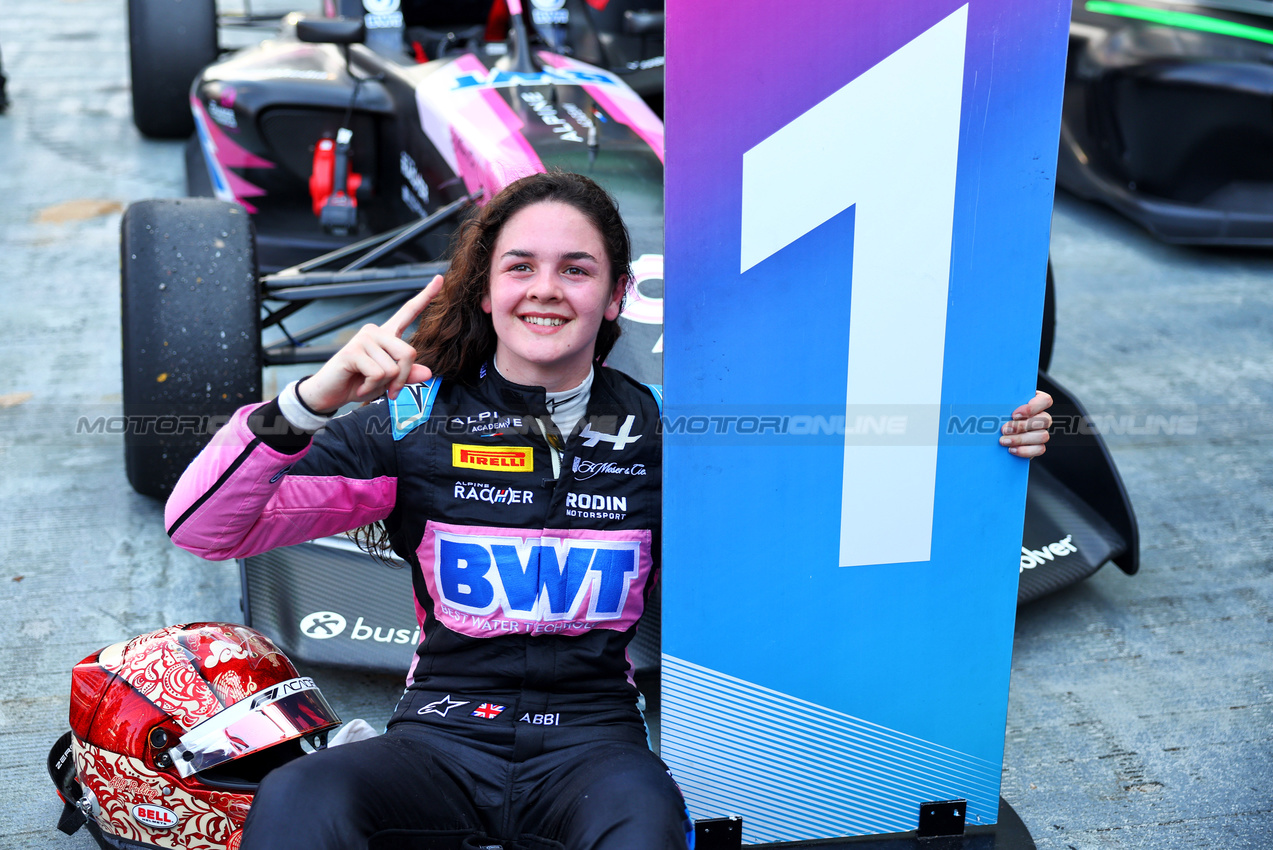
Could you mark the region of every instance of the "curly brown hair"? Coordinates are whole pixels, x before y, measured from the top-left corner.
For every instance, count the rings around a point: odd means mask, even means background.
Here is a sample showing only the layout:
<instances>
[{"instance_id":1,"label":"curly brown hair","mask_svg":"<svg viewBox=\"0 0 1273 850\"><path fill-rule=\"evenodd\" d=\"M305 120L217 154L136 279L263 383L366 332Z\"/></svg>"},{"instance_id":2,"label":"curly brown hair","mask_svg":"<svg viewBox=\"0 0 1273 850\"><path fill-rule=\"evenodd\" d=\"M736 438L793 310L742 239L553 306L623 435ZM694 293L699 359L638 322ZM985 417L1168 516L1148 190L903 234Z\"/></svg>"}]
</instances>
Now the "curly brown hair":
<instances>
[{"instance_id":1,"label":"curly brown hair","mask_svg":"<svg viewBox=\"0 0 1273 850\"><path fill-rule=\"evenodd\" d=\"M496 350L497 339L490 316L481 308L483 298L488 294L494 246L504 225L518 212L539 202L559 202L572 206L592 222L603 239L614 286L624 278L631 279L630 237L613 198L591 178L565 171L531 174L510 184L461 224L452 240L449 265L442 290L425 308L409 344L417 351L416 361L429 367L435 376L471 381ZM347 532L360 548L392 567L390 534L382 521ZM603 363L621 334L617 320L604 319L599 329L594 352L594 363Z\"/></svg>"},{"instance_id":2,"label":"curly brown hair","mask_svg":"<svg viewBox=\"0 0 1273 850\"><path fill-rule=\"evenodd\" d=\"M481 307L483 298L488 294L494 246L504 225L518 212L538 202L556 202L570 205L591 221L602 237L611 271L612 286L631 276L630 237L613 198L599 185L585 176L564 171L531 174L508 185L460 226L452 240L450 264L442 290L423 311L416 331L409 341L417 353L417 362L428 366L434 374L454 379L471 379L495 352L497 341L491 318ZM593 362L603 363L621 334L617 320L604 319L598 331Z\"/></svg>"}]
</instances>

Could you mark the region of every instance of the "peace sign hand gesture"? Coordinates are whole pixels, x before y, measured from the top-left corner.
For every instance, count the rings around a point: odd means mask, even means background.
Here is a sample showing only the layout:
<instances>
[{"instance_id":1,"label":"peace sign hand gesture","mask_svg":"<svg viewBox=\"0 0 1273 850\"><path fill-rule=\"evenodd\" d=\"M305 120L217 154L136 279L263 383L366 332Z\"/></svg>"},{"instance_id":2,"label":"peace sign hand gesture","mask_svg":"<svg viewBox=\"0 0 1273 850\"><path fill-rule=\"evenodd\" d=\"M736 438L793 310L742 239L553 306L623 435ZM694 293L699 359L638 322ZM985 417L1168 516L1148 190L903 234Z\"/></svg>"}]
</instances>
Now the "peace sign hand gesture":
<instances>
[{"instance_id":1,"label":"peace sign hand gesture","mask_svg":"<svg viewBox=\"0 0 1273 850\"><path fill-rule=\"evenodd\" d=\"M415 363L417 351L400 337L442 288L444 278L438 274L428 286L408 301L382 325L366 324L315 374L299 385L298 391L301 401L311 409L321 413L331 413L350 401L369 401L385 393L394 399L405 384L428 380L433 374L428 367Z\"/></svg>"}]
</instances>

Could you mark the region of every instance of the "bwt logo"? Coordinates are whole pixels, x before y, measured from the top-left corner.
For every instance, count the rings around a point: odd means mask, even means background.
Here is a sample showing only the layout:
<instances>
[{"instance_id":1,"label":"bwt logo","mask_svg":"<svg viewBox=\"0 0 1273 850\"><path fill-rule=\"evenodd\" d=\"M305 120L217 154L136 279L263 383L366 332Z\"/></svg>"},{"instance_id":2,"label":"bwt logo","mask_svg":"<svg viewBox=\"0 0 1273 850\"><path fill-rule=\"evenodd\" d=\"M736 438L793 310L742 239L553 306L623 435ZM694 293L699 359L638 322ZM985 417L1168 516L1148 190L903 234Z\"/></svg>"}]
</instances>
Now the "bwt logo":
<instances>
[{"instance_id":1,"label":"bwt logo","mask_svg":"<svg viewBox=\"0 0 1273 850\"><path fill-rule=\"evenodd\" d=\"M576 620L587 599L586 621L618 619L624 611L630 585L639 573L639 542L580 540L547 537L527 539L438 533L435 541L436 577L442 603L472 615L489 615L498 612L507 617L522 620Z\"/></svg>"}]
</instances>

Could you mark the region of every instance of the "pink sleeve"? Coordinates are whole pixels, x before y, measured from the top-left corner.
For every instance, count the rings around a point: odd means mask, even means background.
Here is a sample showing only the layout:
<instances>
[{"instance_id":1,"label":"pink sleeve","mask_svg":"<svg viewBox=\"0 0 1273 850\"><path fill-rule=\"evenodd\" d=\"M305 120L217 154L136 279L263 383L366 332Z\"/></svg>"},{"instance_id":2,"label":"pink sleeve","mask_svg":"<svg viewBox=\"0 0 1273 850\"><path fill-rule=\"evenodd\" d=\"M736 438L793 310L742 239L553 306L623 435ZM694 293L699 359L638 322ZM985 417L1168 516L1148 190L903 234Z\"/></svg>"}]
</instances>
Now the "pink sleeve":
<instances>
[{"instance_id":1,"label":"pink sleeve","mask_svg":"<svg viewBox=\"0 0 1273 850\"><path fill-rule=\"evenodd\" d=\"M390 476L359 478L343 475L287 474L307 453L310 446L291 456L272 449L250 430L246 419L259 404L240 409L184 472L165 505L165 524L174 544L212 561L239 558L360 527L388 516L395 503L397 479Z\"/></svg>"}]
</instances>

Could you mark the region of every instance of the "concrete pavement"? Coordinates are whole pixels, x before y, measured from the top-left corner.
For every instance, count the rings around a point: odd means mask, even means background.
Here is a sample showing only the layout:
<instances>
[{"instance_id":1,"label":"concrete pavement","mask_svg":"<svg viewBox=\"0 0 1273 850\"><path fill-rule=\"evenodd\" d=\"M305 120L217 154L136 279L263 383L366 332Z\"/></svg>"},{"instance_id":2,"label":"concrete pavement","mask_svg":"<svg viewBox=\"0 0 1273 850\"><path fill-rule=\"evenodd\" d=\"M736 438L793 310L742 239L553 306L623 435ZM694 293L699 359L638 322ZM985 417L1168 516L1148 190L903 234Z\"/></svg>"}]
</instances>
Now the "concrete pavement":
<instances>
[{"instance_id":1,"label":"concrete pavement","mask_svg":"<svg viewBox=\"0 0 1273 850\"><path fill-rule=\"evenodd\" d=\"M1002 793L1026 821L1040 849L1273 847L1273 588L1270 527L1273 504L1273 255L1164 247L1110 213L1062 196L1054 220L1053 253L1057 281L1058 329L1053 372L1095 413L1116 423L1109 442L1141 520L1142 572L1131 579L1108 566L1090 580L1025 608L1019 614ZM4 0L0 36L13 106L0 120L0 322L0 672L0 848L94 847L85 831L68 839L53 829L60 806L44 773L47 749L66 727L70 668L91 650L160 626L186 620L239 618L239 583L235 564L209 564L172 547L162 529L161 506L132 492L124 478L120 437L76 431L81 418L120 413L118 257L118 215L134 199L180 195L183 186L181 145L143 140L131 125L124 0ZM382 723L394 702L397 679L312 671L341 715ZM1164 418L1162 426L1141 427L1150 415Z\"/></svg>"}]
</instances>

